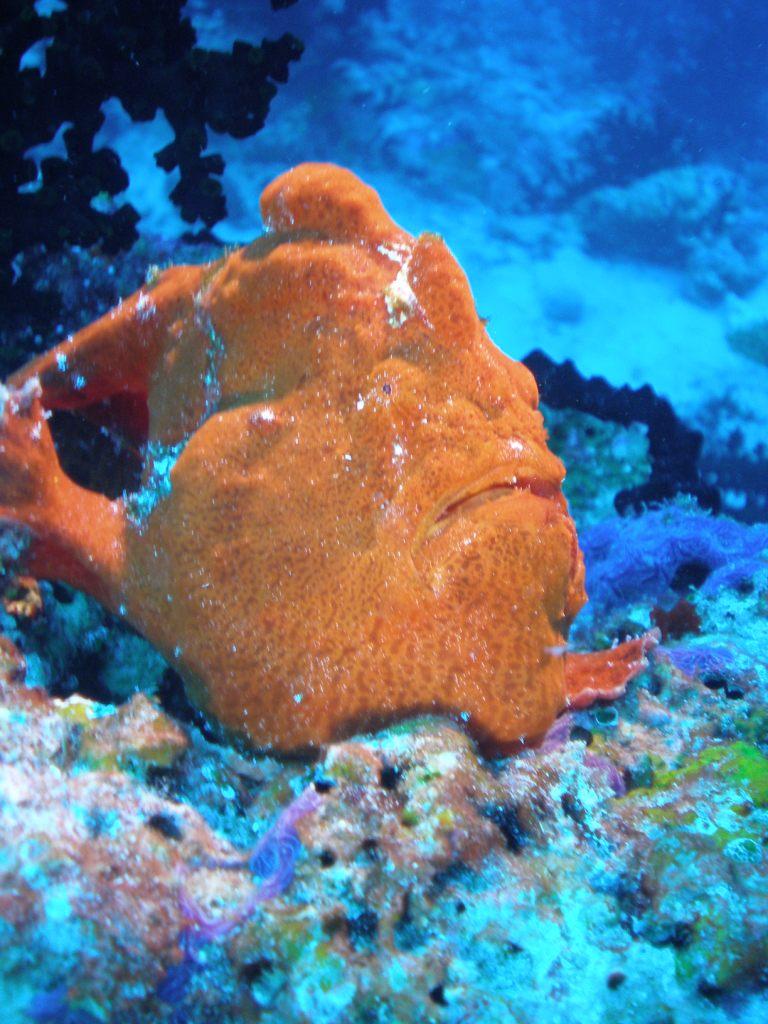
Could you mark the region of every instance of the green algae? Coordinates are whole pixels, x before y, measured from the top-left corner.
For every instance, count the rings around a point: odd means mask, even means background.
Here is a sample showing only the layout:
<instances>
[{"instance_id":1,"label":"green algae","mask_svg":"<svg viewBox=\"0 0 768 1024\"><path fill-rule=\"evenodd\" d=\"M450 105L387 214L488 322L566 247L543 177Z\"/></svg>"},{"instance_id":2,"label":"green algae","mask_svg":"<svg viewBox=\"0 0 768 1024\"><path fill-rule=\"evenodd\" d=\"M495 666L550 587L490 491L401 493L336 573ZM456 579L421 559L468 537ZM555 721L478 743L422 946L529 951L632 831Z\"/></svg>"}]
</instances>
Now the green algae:
<instances>
[{"instance_id":1,"label":"green algae","mask_svg":"<svg viewBox=\"0 0 768 1024\"><path fill-rule=\"evenodd\" d=\"M654 765L649 754L645 753L639 757L637 761L630 765L628 769L629 786L630 790L641 789L648 789L653 786L655 778L655 770Z\"/></svg>"},{"instance_id":2,"label":"green algae","mask_svg":"<svg viewBox=\"0 0 768 1024\"><path fill-rule=\"evenodd\" d=\"M735 723L736 730L743 740L757 746L763 746L768 745L768 709L760 708L750 708L745 714L737 719Z\"/></svg>"},{"instance_id":3,"label":"green algae","mask_svg":"<svg viewBox=\"0 0 768 1024\"><path fill-rule=\"evenodd\" d=\"M428 728L432 724L434 720L431 716L416 716L390 724L386 731L391 736L409 736L416 735L420 730Z\"/></svg>"},{"instance_id":4,"label":"green algae","mask_svg":"<svg viewBox=\"0 0 768 1024\"><path fill-rule=\"evenodd\" d=\"M689 920L692 935L674 951L676 977L683 984L733 991L757 973L768 955L768 934L745 914L745 907L759 905L766 852L764 843L765 811L768 807L768 759L754 745L742 740L706 748L674 768L656 771L653 785L632 791L624 800L635 804L645 820L660 830L652 835L647 868L657 890L655 914L662 920Z\"/></svg>"},{"instance_id":5,"label":"green algae","mask_svg":"<svg viewBox=\"0 0 768 1024\"><path fill-rule=\"evenodd\" d=\"M687 779L696 778L706 772L710 772L731 786L744 789L753 805L760 808L768 808L768 760L755 746L743 741L738 741L727 745L710 747L678 768L655 774L653 790L667 790Z\"/></svg>"},{"instance_id":6,"label":"green algae","mask_svg":"<svg viewBox=\"0 0 768 1024\"><path fill-rule=\"evenodd\" d=\"M744 981L750 979L768 954L768 935L763 928L755 928L743 911L756 900L762 884L761 862L763 858L760 826L737 833L721 827L708 834L692 829L677 827L675 816L671 815L662 840L656 842L649 863L649 873L658 889L656 909L652 916L670 923L678 919L689 923L691 933L674 951L676 977L683 984L706 984L725 991L737 989Z\"/></svg>"},{"instance_id":7,"label":"green algae","mask_svg":"<svg viewBox=\"0 0 768 1024\"><path fill-rule=\"evenodd\" d=\"M677 979L685 984L706 982L708 986L725 991L734 990L746 980L755 977L763 967L768 950L768 941L756 939L750 942L743 937L737 936L734 921L724 908L718 908L701 917L694 927L694 939L683 948L675 950L675 966Z\"/></svg>"},{"instance_id":8,"label":"green algae","mask_svg":"<svg viewBox=\"0 0 768 1024\"><path fill-rule=\"evenodd\" d=\"M416 827L421 819L415 810L405 808L402 813L401 818L401 822L404 826L409 828Z\"/></svg>"},{"instance_id":9,"label":"green algae","mask_svg":"<svg viewBox=\"0 0 768 1024\"><path fill-rule=\"evenodd\" d=\"M328 778L340 782L347 782L353 784L363 784L366 782L367 766L354 763L348 760L342 761L341 760L327 767L325 773Z\"/></svg>"},{"instance_id":10,"label":"green algae","mask_svg":"<svg viewBox=\"0 0 768 1024\"><path fill-rule=\"evenodd\" d=\"M704 851L714 851L735 860L739 850L753 849L748 844L761 842L760 826L749 821L752 811L768 809L768 759L755 747L741 740L727 745L710 747L677 768L656 772L653 785L632 790L623 800L629 802L638 801L643 808L643 817L671 837L677 837L681 829L696 835ZM681 805L684 787L689 798L694 796L686 787L701 780L707 783L704 808L700 807L701 799L693 806L687 801Z\"/></svg>"}]
</instances>

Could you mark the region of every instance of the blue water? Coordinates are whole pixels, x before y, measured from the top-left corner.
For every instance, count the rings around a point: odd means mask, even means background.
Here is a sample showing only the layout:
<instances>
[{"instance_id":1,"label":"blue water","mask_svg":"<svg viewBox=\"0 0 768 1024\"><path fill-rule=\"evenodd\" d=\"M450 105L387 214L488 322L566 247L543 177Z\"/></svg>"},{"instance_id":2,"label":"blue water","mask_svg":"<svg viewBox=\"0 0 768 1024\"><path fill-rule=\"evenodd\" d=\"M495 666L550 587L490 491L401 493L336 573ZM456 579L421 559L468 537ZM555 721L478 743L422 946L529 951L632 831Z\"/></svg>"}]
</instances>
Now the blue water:
<instances>
[{"instance_id":1,"label":"blue water","mask_svg":"<svg viewBox=\"0 0 768 1024\"><path fill-rule=\"evenodd\" d=\"M225 48L237 37L256 43L289 30L304 40L306 51L275 99L264 131L242 142L209 133L209 151L224 153L228 216L215 230L224 241L247 240L259 231L258 194L275 173L302 160L329 160L349 167L379 190L389 211L410 231L433 230L443 234L465 269L496 344L516 357L539 345L557 359L573 357L584 374L604 373L614 383L651 384L702 425L705 406L728 396L743 414L753 447L763 434L768 356L757 362L734 353L726 341L730 331L768 316L765 270L768 259L766 104L768 14L758 3L542 3L442 0L387 3L301 2L276 13L249 2L210 4L197 0L187 5L202 45ZM114 145L131 171L130 199L142 214L142 230L172 234L183 226L165 197L175 182L156 168L151 154L170 137L161 115L149 126L129 126L114 102L102 138Z\"/></svg>"}]
</instances>

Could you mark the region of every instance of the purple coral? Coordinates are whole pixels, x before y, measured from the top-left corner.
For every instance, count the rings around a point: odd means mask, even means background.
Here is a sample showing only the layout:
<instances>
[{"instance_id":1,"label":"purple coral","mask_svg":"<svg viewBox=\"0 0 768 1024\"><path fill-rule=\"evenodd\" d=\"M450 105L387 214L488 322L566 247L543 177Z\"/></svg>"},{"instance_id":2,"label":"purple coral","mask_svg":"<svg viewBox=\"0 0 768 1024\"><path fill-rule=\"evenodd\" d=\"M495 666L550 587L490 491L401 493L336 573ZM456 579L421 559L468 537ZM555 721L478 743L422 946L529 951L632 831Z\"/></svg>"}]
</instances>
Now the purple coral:
<instances>
[{"instance_id":1,"label":"purple coral","mask_svg":"<svg viewBox=\"0 0 768 1024\"><path fill-rule=\"evenodd\" d=\"M588 748L584 746L583 759L584 766L593 770L602 777L615 796L623 796L626 792L626 786L622 775L618 768L608 757L591 752ZM548 754L564 748L570 739L574 716L567 712L559 717L547 732L536 750L537 755Z\"/></svg>"},{"instance_id":2,"label":"purple coral","mask_svg":"<svg viewBox=\"0 0 768 1024\"><path fill-rule=\"evenodd\" d=\"M672 505L632 518L615 518L596 525L580 537L587 568L587 589L593 606L604 614L639 600L658 601L665 597L682 570L694 566L704 578L703 591L712 593L722 586L730 586L748 579L766 564L765 553L768 548L768 527L761 525L748 526L722 516L714 516L695 510Z\"/></svg>"},{"instance_id":3,"label":"purple coral","mask_svg":"<svg viewBox=\"0 0 768 1024\"><path fill-rule=\"evenodd\" d=\"M558 717L546 733L540 743L537 749L537 754L547 754L555 750L561 749L569 741L573 720L573 715L569 713L565 713Z\"/></svg>"},{"instance_id":4,"label":"purple coral","mask_svg":"<svg viewBox=\"0 0 768 1024\"><path fill-rule=\"evenodd\" d=\"M620 797L626 794L626 785L622 774L614 762L604 755L595 754L588 750L585 750L583 762L586 767L594 770L599 775L612 791L615 796Z\"/></svg>"},{"instance_id":5,"label":"purple coral","mask_svg":"<svg viewBox=\"0 0 768 1024\"><path fill-rule=\"evenodd\" d=\"M711 645L691 646L683 645L681 646L660 648L660 653L679 671L687 676L702 679L709 677L727 679L732 678L736 671L733 652L724 646Z\"/></svg>"}]
</instances>

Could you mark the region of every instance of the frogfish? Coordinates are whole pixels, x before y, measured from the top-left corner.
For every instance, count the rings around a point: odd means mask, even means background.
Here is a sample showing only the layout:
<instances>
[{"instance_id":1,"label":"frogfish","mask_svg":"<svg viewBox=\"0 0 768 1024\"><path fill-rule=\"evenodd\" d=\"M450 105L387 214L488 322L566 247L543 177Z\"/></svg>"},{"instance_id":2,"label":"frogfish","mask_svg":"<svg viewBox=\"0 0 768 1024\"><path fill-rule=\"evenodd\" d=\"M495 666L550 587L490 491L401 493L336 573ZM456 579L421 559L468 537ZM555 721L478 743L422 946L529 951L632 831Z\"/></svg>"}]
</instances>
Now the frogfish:
<instances>
[{"instance_id":1,"label":"frogfish","mask_svg":"<svg viewBox=\"0 0 768 1024\"><path fill-rule=\"evenodd\" d=\"M416 715L447 715L462 723L487 751L499 754L542 736L565 707L616 694L644 664L645 639L596 654L567 653L568 626L585 601L583 556L561 486L565 467L549 449L534 377L493 345L479 316L466 278L440 236L413 237L390 220L376 192L347 170L328 164L303 164L271 181L260 198L266 235L206 265L172 266L102 317L13 374L0 393L0 519L25 533L27 571L89 592L150 640L178 671L192 701L227 732L255 747L291 754ZM48 420L53 410L105 415L142 443L143 475L138 489L114 499L80 485L63 471Z\"/></svg>"}]
</instances>

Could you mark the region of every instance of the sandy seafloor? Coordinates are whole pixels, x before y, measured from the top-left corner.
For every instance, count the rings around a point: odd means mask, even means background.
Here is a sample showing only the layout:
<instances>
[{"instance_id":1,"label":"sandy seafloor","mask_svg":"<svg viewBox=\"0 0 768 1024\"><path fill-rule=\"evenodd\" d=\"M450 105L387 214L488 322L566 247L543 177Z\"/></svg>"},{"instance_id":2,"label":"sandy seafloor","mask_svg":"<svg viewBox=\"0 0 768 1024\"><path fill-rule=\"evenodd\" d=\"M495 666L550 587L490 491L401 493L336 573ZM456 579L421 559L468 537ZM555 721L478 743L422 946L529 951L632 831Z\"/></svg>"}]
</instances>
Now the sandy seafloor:
<instances>
[{"instance_id":1,"label":"sandy seafloor","mask_svg":"<svg viewBox=\"0 0 768 1024\"><path fill-rule=\"evenodd\" d=\"M6 598L0 628L26 657L26 688L9 654L0 692L0 1003L4 1022L240 1021L385 1024L414 1021L680 1024L768 1020L768 660L768 460L764 449L768 419L768 121L768 21L756 3L579 4L438 0L300 3L266 16L251 2L188 3L203 46L294 30L307 51L279 92L264 130L251 140L211 139L225 156L230 217L215 230L223 244L258 235L258 192L275 174L304 159L344 163L379 190L389 211L407 230L440 232L465 270L495 343L514 358L537 348L615 384L650 385L704 435L703 471L724 488L724 516L708 516L688 498L625 520L614 515L613 495L648 474L644 428L600 423L576 412L545 410L554 448L570 468L566 488L585 552L590 604L574 626L573 643L588 649L660 623L665 636L650 666L619 701L576 713L544 748L501 761L485 761L457 725L425 720L331 747L314 766L249 757L220 742L168 694L178 684L157 653L91 601L58 585L40 584L43 612ZM182 225L165 197L175 183L153 167L152 155L168 138L162 122L133 125L114 103L101 139L117 149L132 178L127 197L142 214L142 250L110 262L82 254L90 275L131 281L142 259L170 253ZM211 859L242 859L271 825L276 861L227 871L210 867ZM259 889L258 873L280 877L273 897L240 910ZM281 815L299 799L296 840ZM5 548L3 570L13 577L13 552Z\"/></svg>"}]
</instances>

